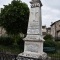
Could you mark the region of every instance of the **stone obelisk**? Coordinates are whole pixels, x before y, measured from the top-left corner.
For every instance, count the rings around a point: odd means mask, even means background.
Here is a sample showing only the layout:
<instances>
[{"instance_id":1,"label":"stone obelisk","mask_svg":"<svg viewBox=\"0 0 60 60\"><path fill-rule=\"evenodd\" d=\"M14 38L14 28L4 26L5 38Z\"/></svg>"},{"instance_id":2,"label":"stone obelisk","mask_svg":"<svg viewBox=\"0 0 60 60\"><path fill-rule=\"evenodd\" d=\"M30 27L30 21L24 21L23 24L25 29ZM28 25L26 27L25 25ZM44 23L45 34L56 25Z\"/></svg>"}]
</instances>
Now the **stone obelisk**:
<instances>
[{"instance_id":1,"label":"stone obelisk","mask_svg":"<svg viewBox=\"0 0 60 60\"><path fill-rule=\"evenodd\" d=\"M41 58L46 57L46 55L43 51L43 44L44 40L42 36L42 23L41 14L41 10L42 4L40 0L33 0L30 2L31 6L30 13L28 26L27 35L24 39L25 42L24 47L24 52L20 54L19 55L19 56L23 56L28 57L38 58L43 57Z\"/></svg>"}]
</instances>

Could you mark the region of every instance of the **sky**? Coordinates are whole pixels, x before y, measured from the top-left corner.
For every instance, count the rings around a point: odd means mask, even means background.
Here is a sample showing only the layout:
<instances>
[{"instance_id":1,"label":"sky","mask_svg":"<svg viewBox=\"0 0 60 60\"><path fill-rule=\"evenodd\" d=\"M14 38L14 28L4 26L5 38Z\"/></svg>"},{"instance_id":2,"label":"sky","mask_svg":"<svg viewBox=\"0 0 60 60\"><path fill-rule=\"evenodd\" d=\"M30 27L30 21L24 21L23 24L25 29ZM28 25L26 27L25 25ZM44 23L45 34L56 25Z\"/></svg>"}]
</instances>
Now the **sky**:
<instances>
[{"instance_id":1,"label":"sky","mask_svg":"<svg viewBox=\"0 0 60 60\"><path fill-rule=\"evenodd\" d=\"M59 20L60 20L60 0L41 0L42 4L43 4L42 9L42 25L47 25L45 26L50 27L51 23L56 21ZM11 3L12 0L0 0L0 8L4 7L3 6L3 5L7 5L7 4ZM23 2L27 3L30 9L30 3L28 3L32 0L20 0Z\"/></svg>"}]
</instances>

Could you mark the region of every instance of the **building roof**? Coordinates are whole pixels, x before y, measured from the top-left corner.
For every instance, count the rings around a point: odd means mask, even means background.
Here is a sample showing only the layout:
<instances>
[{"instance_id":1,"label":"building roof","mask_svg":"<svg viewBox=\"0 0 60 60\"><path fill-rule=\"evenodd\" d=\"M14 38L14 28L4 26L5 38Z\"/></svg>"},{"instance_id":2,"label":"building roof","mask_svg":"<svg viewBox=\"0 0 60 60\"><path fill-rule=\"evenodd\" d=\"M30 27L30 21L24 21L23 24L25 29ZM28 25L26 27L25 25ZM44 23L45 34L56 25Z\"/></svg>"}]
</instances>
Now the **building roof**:
<instances>
[{"instance_id":1,"label":"building roof","mask_svg":"<svg viewBox=\"0 0 60 60\"><path fill-rule=\"evenodd\" d=\"M56 32L60 32L60 30L59 30Z\"/></svg>"},{"instance_id":2,"label":"building roof","mask_svg":"<svg viewBox=\"0 0 60 60\"><path fill-rule=\"evenodd\" d=\"M60 20L56 21L50 25L52 26L57 22L59 22Z\"/></svg>"},{"instance_id":3,"label":"building roof","mask_svg":"<svg viewBox=\"0 0 60 60\"><path fill-rule=\"evenodd\" d=\"M45 29L50 30L51 30L51 27L49 27Z\"/></svg>"},{"instance_id":4,"label":"building roof","mask_svg":"<svg viewBox=\"0 0 60 60\"><path fill-rule=\"evenodd\" d=\"M43 26L42 27L42 28L46 28L46 25L45 25Z\"/></svg>"}]
</instances>

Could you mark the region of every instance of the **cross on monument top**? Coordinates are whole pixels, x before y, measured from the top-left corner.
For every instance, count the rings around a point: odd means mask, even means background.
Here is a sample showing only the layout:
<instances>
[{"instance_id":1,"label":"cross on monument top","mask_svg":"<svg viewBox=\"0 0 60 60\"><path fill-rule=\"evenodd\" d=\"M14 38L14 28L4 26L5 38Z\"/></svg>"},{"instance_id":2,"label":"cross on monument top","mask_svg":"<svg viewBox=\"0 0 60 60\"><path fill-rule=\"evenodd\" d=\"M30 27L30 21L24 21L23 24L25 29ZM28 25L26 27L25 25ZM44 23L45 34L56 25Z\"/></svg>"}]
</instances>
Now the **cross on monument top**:
<instances>
[{"instance_id":1,"label":"cross on monument top","mask_svg":"<svg viewBox=\"0 0 60 60\"><path fill-rule=\"evenodd\" d=\"M39 3L41 7L42 5L41 0L31 0L30 3L32 4Z\"/></svg>"}]
</instances>

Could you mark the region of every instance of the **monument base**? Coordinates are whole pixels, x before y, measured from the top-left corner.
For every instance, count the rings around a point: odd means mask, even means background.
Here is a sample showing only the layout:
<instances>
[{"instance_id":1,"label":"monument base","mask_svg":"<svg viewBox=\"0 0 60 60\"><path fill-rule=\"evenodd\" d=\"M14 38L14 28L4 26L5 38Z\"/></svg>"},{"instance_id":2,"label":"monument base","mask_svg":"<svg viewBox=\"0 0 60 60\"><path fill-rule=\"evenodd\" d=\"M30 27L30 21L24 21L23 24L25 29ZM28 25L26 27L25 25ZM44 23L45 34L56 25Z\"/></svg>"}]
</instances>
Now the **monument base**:
<instances>
[{"instance_id":1,"label":"monument base","mask_svg":"<svg viewBox=\"0 0 60 60\"><path fill-rule=\"evenodd\" d=\"M43 54L39 54L32 52L33 53L29 52L24 52L20 54L19 54L17 58L17 60L50 60L50 59L47 55L47 54L43 52Z\"/></svg>"},{"instance_id":2,"label":"monument base","mask_svg":"<svg viewBox=\"0 0 60 60\"><path fill-rule=\"evenodd\" d=\"M18 55L17 60L50 60L46 53L44 52L43 51L43 44L44 40L39 34L36 38L35 35L32 35L30 39L30 35L26 35L28 36L23 40L25 41L24 48L24 52ZM38 36L38 40L37 38ZM29 37L29 38L28 39L28 37ZM34 39L31 39L32 38Z\"/></svg>"}]
</instances>

